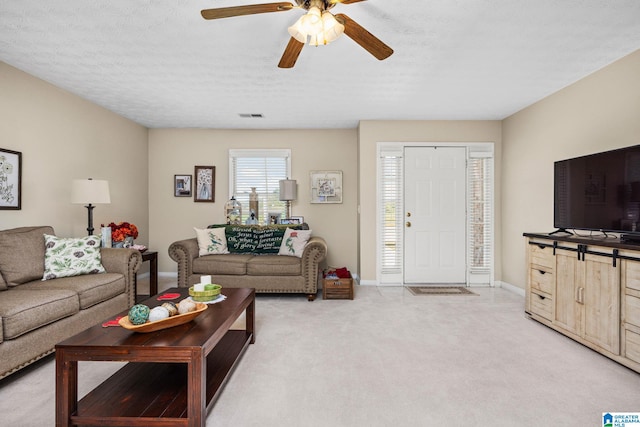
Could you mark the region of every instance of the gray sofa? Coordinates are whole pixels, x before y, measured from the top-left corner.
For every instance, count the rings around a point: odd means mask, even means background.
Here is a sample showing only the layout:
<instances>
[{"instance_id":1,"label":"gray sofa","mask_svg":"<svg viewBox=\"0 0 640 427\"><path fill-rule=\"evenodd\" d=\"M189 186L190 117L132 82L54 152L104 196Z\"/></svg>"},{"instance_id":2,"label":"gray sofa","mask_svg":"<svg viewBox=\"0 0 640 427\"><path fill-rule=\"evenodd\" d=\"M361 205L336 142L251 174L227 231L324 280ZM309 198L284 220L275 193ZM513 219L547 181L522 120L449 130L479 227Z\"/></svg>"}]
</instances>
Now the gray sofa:
<instances>
[{"instance_id":1,"label":"gray sofa","mask_svg":"<svg viewBox=\"0 0 640 427\"><path fill-rule=\"evenodd\" d=\"M99 250L105 273L63 277L43 281L45 249L44 234L55 235L51 226L36 227L24 227L0 231L0 379L5 377L27 365L53 352L55 344L93 325L127 309L135 303L134 277L142 262L141 256L138 250L103 248Z\"/></svg>"},{"instance_id":2,"label":"gray sofa","mask_svg":"<svg viewBox=\"0 0 640 427\"><path fill-rule=\"evenodd\" d=\"M327 246L325 240L317 236L312 236L307 242L301 257L272 254L234 253L199 256L199 247L197 239L193 238L177 241L171 244L168 251L171 258L177 262L178 282L178 287L188 287L200 282L201 275L210 275L214 283L230 288L247 287L254 288L257 293L298 293L305 294L310 302L316 298L318 287L319 264L325 259L327 252Z\"/></svg>"}]
</instances>

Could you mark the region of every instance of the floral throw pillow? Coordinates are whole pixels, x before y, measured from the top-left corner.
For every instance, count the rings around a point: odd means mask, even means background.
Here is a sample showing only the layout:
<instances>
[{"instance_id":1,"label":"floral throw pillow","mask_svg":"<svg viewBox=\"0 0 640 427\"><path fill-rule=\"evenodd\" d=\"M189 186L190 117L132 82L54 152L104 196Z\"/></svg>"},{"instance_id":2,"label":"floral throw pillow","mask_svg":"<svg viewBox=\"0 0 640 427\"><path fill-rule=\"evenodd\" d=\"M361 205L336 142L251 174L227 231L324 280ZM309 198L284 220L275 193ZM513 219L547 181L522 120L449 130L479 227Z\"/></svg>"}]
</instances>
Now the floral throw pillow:
<instances>
[{"instance_id":1,"label":"floral throw pillow","mask_svg":"<svg viewBox=\"0 0 640 427\"><path fill-rule=\"evenodd\" d=\"M195 228L199 249L199 256L215 254L229 254L224 226L219 228L203 229Z\"/></svg>"},{"instance_id":2,"label":"floral throw pillow","mask_svg":"<svg viewBox=\"0 0 640 427\"><path fill-rule=\"evenodd\" d=\"M43 281L63 277L67 277L88 274L105 273L105 269L101 263L100 240L99 236L90 236L82 238L62 238L51 235L45 234L45 252Z\"/></svg>"},{"instance_id":3,"label":"floral throw pillow","mask_svg":"<svg viewBox=\"0 0 640 427\"><path fill-rule=\"evenodd\" d=\"M305 247L311 235L311 230L296 230L289 228L287 228L282 241L278 255L295 256L301 258Z\"/></svg>"}]
</instances>

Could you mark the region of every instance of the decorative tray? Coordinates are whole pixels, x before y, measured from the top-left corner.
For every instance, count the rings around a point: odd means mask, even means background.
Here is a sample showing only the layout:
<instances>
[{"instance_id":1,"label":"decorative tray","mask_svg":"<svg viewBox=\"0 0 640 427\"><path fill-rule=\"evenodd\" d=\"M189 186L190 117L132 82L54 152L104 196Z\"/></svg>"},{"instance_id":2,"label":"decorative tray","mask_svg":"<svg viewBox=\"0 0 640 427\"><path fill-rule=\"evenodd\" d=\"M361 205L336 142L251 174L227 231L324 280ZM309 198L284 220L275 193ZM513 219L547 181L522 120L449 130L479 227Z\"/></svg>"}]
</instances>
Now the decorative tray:
<instances>
[{"instance_id":1,"label":"decorative tray","mask_svg":"<svg viewBox=\"0 0 640 427\"><path fill-rule=\"evenodd\" d=\"M123 327L132 331L144 333L153 332L164 329L184 324L194 319L208 308L207 304L195 302L197 308L195 311L183 314L179 314L168 318L152 322L147 322L140 325L135 325L130 322L128 316L124 316L119 320L119 324Z\"/></svg>"}]
</instances>

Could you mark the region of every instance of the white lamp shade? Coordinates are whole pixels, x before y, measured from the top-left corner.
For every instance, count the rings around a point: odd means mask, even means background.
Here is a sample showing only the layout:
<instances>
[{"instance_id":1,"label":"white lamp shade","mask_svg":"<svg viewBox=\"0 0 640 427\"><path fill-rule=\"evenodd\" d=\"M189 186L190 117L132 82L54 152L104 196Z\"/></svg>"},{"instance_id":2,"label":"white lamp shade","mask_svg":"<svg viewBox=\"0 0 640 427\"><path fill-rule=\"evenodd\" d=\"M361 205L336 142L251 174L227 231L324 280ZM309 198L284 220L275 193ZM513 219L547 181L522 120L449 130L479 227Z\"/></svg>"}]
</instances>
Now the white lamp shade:
<instances>
[{"instance_id":1,"label":"white lamp shade","mask_svg":"<svg viewBox=\"0 0 640 427\"><path fill-rule=\"evenodd\" d=\"M279 200L284 201L292 201L297 199L297 184L296 180L291 180L288 179L284 180L279 180Z\"/></svg>"},{"instance_id":2,"label":"white lamp shade","mask_svg":"<svg viewBox=\"0 0 640 427\"><path fill-rule=\"evenodd\" d=\"M104 180L82 179L72 180L71 202L75 204L110 204L110 194L108 181Z\"/></svg>"}]
</instances>

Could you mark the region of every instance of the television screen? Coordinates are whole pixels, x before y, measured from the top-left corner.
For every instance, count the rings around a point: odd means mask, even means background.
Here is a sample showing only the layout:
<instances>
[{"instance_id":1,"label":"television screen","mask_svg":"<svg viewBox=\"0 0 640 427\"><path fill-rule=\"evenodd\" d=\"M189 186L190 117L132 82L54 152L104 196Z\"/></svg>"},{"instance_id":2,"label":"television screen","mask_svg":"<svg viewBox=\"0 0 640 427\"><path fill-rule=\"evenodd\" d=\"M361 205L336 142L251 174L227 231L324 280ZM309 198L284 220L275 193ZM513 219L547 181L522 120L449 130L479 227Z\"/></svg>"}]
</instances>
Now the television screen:
<instances>
[{"instance_id":1,"label":"television screen","mask_svg":"<svg viewBox=\"0 0 640 427\"><path fill-rule=\"evenodd\" d=\"M640 145L554 162L554 227L558 229L572 229L595 230L614 232L640 232Z\"/></svg>"}]
</instances>

